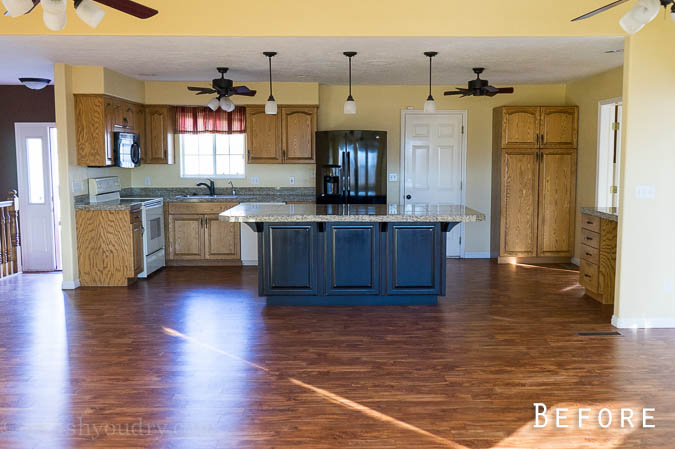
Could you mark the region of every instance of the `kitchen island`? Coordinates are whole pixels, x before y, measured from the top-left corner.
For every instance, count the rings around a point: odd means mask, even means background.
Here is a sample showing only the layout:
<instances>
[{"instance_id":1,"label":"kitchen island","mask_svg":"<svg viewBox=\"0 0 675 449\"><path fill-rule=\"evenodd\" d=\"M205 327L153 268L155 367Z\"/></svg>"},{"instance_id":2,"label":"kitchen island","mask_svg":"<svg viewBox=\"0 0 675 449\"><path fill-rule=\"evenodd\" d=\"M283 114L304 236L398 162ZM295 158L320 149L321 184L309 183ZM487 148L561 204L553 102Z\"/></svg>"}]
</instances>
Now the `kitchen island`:
<instances>
[{"instance_id":1,"label":"kitchen island","mask_svg":"<svg viewBox=\"0 0 675 449\"><path fill-rule=\"evenodd\" d=\"M258 252L259 296L267 296L267 305L426 305L437 304L438 296L445 295L446 234L459 223L485 221L485 215L465 206L449 205L400 206L396 205L277 205L249 203L239 205L220 214L220 220L245 223L258 233Z\"/></svg>"}]
</instances>

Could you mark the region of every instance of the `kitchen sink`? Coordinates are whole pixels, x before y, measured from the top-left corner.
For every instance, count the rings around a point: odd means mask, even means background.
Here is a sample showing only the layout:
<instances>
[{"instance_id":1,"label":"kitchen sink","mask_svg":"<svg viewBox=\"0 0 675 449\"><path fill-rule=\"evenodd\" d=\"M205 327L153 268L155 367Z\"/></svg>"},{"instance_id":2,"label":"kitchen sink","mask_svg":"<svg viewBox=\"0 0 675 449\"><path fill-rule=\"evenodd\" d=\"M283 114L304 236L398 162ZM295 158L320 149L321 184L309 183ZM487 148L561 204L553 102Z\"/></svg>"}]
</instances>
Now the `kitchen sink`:
<instances>
[{"instance_id":1,"label":"kitchen sink","mask_svg":"<svg viewBox=\"0 0 675 449\"><path fill-rule=\"evenodd\" d=\"M179 199L237 199L250 199L254 196L240 195L213 195L215 196L207 195L177 195L176 198Z\"/></svg>"}]
</instances>

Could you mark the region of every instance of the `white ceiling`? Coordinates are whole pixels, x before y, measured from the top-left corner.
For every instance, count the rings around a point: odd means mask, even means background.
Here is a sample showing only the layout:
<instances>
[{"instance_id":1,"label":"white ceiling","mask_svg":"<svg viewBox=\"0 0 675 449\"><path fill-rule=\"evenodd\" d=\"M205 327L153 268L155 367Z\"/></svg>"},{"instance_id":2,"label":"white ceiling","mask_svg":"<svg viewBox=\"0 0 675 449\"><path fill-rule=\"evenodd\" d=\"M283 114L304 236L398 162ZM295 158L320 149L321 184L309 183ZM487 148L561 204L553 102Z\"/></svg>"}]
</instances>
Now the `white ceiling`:
<instances>
[{"instance_id":1,"label":"white ceiling","mask_svg":"<svg viewBox=\"0 0 675 449\"><path fill-rule=\"evenodd\" d=\"M59 62L75 65L100 65L138 79L170 81L205 81L217 77L216 66L230 66L229 77L237 81L265 81L267 77L267 61L261 51L276 51L280 54L273 60L274 79L278 81L301 81L328 84L346 84L348 62L341 52L351 50L360 52L353 60L354 84L426 84L428 74L428 61L423 55L423 51L438 51L439 55L434 59L434 84L463 84L474 76L470 68L478 66L487 67L484 77L495 84L535 84L564 82L596 74L623 64L623 53L604 53L623 48L623 37L539 38L246 38L224 37L160 37L0 36L0 84L16 84L19 76L52 78L52 63Z\"/></svg>"}]
</instances>

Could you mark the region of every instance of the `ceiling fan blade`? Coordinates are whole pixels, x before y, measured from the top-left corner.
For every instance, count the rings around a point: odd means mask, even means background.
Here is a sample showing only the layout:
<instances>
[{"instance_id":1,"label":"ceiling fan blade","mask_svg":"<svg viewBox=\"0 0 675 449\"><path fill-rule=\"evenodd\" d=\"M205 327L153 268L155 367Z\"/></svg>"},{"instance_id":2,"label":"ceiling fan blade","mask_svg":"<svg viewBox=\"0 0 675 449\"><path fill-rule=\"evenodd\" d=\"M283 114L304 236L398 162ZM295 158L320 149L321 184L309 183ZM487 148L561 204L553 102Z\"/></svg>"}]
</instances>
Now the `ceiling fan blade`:
<instances>
[{"instance_id":1,"label":"ceiling fan blade","mask_svg":"<svg viewBox=\"0 0 675 449\"><path fill-rule=\"evenodd\" d=\"M249 87L243 86L237 86L233 88L233 92L231 95L253 96L255 96L257 91L253 91L248 88Z\"/></svg>"},{"instance_id":2,"label":"ceiling fan blade","mask_svg":"<svg viewBox=\"0 0 675 449\"><path fill-rule=\"evenodd\" d=\"M486 92L491 93L497 94L500 91L496 87L488 85L489 86L485 86L484 89Z\"/></svg>"},{"instance_id":3,"label":"ceiling fan blade","mask_svg":"<svg viewBox=\"0 0 675 449\"><path fill-rule=\"evenodd\" d=\"M499 88L498 91L499 94L510 94L514 93L514 88L512 87L508 87L504 88Z\"/></svg>"},{"instance_id":4,"label":"ceiling fan blade","mask_svg":"<svg viewBox=\"0 0 675 449\"><path fill-rule=\"evenodd\" d=\"M206 93L216 93L216 90L212 89L213 88L200 87L188 86L188 90L197 92Z\"/></svg>"},{"instance_id":5,"label":"ceiling fan blade","mask_svg":"<svg viewBox=\"0 0 675 449\"><path fill-rule=\"evenodd\" d=\"M93 0L99 3L141 19L147 19L156 15L158 11L135 2L131 0Z\"/></svg>"},{"instance_id":6,"label":"ceiling fan blade","mask_svg":"<svg viewBox=\"0 0 675 449\"><path fill-rule=\"evenodd\" d=\"M448 91L444 92L445 97L446 96L457 95L466 95L465 92L459 91Z\"/></svg>"},{"instance_id":7,"label":"ceiling fan blade","mask_svg":"<svg viewBox=\"0 0 675 449\"><path fill-rule=\"evenodd\" d=\"M591 17L608 10L627 2L631 0L617 0L607 5L588 13L571 20L573 22L583 20Z\"/></svg>"}]
</instances>

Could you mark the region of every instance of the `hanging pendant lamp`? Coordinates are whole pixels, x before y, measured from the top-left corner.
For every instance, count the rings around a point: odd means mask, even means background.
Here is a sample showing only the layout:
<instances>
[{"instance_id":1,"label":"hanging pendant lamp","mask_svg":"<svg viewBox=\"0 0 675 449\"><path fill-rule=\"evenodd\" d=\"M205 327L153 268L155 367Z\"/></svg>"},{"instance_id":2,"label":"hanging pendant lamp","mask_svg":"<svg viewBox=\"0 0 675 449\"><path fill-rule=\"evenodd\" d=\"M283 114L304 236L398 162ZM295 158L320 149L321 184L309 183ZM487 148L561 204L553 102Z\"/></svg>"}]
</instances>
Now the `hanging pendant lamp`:
<instances>
[{"instance_id":1,"label":"hanging pendant lamp","mask_svg":"<svg viewBox=\"0 0 675 449\"><path fill-rule=\"evenodd\" d=\"M276 115L278 110L277 104L273 95L272 88L272 57L276 56L278 52L262 52L269 60L269 74L270 94L267 101L265 105L265 114L272 115Z\"/></svg>"},{"instance_id":2,"label":"hanging pendant lamp","mask_svg":"<svg viewBox=\"0 0 675 449\"><path fill-rule=\"evenodd\" d=\"M436 112L436 104L434 99L432 95L432 61L433 57L437 56L439 52L429 51L423 54L429 58L429 94L424 104L424 112L429 113Z\"/></svg>"},{"instance_id":3,"label":"hanging pendant lamp","mask_svg":"<svg viewBox=\"0 0 675 449\"><path fill-rule=\"evenodd\" d=\"M344 104L344 114L352 115L357 113L356 103L352 95L352 58L358 53L352 51L342 53L349 58L349 94Z\"/></svg>"}]
</instances>

